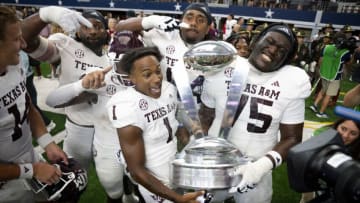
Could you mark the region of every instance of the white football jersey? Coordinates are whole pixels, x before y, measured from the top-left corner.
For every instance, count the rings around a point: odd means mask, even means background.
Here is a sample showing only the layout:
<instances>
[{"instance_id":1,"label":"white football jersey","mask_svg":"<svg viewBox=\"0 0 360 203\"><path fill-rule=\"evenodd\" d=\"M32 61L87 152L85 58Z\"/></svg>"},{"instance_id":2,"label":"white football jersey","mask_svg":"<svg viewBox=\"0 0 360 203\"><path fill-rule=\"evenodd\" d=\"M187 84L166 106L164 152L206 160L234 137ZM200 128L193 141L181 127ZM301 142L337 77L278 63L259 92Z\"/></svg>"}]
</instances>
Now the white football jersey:
<instances>
[{"instance_id":1,"label":"white football jersey","mask_svg":"<svg viewBox=\"0 0 360 203\"><path fill-rule=\"evenodd\" d=\"M286 65L277 71L268 73L260 72L245 59L239 57L236 62L235 68L240 68L246 66L250 67L248 78L244 88L238 109L235 118L235 122L229 134L228 140L237 145L242 152L250 157L257 159L273 148L277 142L280 123L285 124L296 124L304 122L305 104L305 100L310 94L311 87L308 76L304 70L294 66ZM219 131L227 98L225 95L228 90L228 77L222 72L212 77L206 78L202 98L202 102L207 106L211 108L216 108L216 113L214 122L209 130L209 134L217 136Z\"/></svg>"},{"instance_id":2,"label":"white football jersey","mask_svg":"<svg viewBox=\"0 0 360 203\"><path fill-rule=\"evenodd\" d=\"M34 162L34 153L32 143L32 138L30 129L28 116L30 104L30 98L27 94L26 87L26 77L24 73L20 68L22 64L21 63L15 66L8 66L5 75L0 76L0 153L0 163L7 163L12 162L16 163L29 162Z\"/></svg>"},{"instance_id":3,"label":"white football jersey","mask_svg":"<svg viewBox=\"0 0 360 203\"><path fill-rule=\"evenodd\" d=\"M103 87L98 89L92 90L88 90L88 92L92 92L98 95L97 101L93 102L92 113L92 118L94 122L95 133L94 138L94 142L101 143L102 145L111 146L120 149L119 141L116 130L112 125L107 113L106 105L112 96L116 94L117 92L125 90L127 87L119 85L119 84L113 76L112 72L110 70L105 76L104 82L107 84ZM94 67L90 67L87 72L88 73L96 70L100 70L100 68Z\"/></svg>"},{"instance_id":4,"label":"white football jersey","mask_svg":"<svg viewBox=\"0 0 360 203\"><path fill-rule=\"evenodd\" d=\"M96 55L94 52L85 46L80 42L77 41L72 38L61 33L57 33L50 36L49 39L50 41L55 42L59 54L61 59L59 81L59 86L66 84L77 81L79 80L81 76L85 74L88 67L99 67L104 68L110 66L110 63L107 56L105 54L101 56ZM93 123L91 119L92 117L89 103L83 103L81 104L73 105L65 108L65 113L70 119L78 124L83 125L92 125Z\"/></svg>"},{"instance_id":5,"label":"white football jersey","mask_svg":"<svg viewBox=\"0 0 360 203\"><path fill-rule=\"evenodd\" d=\"M121 128L130 125L138 127L142 130L145 149L146 162L145 167L150 171L160 180L165 184L169 185L170 177L170 165L177 151L177 140L175 135L178 125L178 123L175 117L178 102L176 88L171 84L163 80L161 97L156 99L145 95L137 91L133 88L128 88L124 91L120 91L111 98L107 105L109 117L112 121L114 128Z\"/></svg>"}]
</instances>

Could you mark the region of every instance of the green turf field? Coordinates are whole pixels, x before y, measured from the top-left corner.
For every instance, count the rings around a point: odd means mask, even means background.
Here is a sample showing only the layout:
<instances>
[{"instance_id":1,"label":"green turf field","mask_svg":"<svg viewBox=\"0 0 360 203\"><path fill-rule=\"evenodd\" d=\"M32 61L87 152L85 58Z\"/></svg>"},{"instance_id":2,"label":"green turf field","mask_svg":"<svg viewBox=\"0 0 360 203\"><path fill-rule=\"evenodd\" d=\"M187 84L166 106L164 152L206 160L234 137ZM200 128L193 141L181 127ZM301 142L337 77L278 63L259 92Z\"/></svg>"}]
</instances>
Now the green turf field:
<instances>
[{"instance_id":1,"label":"green turf field","mask_svg":"<svg viewBox=\"0 0 360 203\"><path fill-rule=\"evenodd\" d=\"M273 171L273 185L274 191L272 203L298 203L300 199L300 194L291 190L288 183L287 177L286 164L284 164ZM106 203L106 197L104 191L97 180L95 171L93 166L89 172L89 183L87 189L80 199L80 203ZM327 112L330 117L329 119L321 119L317 118L313 112L308 108L306 108L305 116L306 120L315 121L333 121L337 119L336 115L334 115L333 110L334 107L329 107ZM49 112L46 112L46 115L56 122L57 126L51 133L54 134L64 129L64 125L65 117L62 115ZM341 85L341 91L342 93L346 92L353 87L355 83L348 81L343 81ZM306 107L310 106L313 101L313 95L306 100ZM46 65L42 65L43 75L49 75ZM343 101L343 94L340 94L339 101ZM337 103L340 105L342 103Z\"/></svg>"}]
</instances>

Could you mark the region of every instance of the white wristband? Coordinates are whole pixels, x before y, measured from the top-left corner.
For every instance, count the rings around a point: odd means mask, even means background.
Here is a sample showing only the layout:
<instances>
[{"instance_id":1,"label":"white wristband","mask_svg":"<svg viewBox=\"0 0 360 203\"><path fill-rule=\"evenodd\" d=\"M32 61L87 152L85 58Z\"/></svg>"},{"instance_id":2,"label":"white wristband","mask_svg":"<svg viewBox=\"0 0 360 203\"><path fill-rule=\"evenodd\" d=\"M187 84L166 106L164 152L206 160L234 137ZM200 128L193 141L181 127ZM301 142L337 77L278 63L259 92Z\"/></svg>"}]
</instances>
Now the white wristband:
<instances>
[{"instance_id":1,"label":"white wristband","mask_svg":"<svg viewBox=\"0 0 360 203\"><path fill-rule=\"evenodd\" d=\"M278 152L274 151L270 151L266 154L270 156L271 156L273 160L272 160L274 165L274 169L275 168L281 165L282 163L282 158L280 154Z\"/></svg>"},{"instance_id":2,"label":"white wristband","mask_svg":"<svg viewBox=\"0 0 360 203\"><path fill-rule=\"evenodd\" d=\"M49 144L54 141L52 137L49 133L47 133L41 136L37 139L37 143L44 149L45 149L45 147Z\"/></svg>"},{"instance_id":3,"label":"white wristband","mask_svg":"<svg viewBox=\"0 0 360 203\"><path fill-rule=\"evenodd\" d=\"M22 164L18 164L19 168L20 168L20 172L19 179L31 179L33 176L33 165L30 163L26 163Z\"/></svg>"}]
</instances>

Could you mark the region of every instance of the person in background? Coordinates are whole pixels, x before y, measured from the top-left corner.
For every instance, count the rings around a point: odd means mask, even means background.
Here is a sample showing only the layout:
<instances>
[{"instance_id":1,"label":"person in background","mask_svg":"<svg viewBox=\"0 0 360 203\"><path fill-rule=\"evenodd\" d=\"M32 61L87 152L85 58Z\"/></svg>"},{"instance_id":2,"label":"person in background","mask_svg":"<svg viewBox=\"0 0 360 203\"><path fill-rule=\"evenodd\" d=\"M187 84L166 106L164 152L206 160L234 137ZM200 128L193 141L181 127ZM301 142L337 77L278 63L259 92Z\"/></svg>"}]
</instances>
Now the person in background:
<instances>
[{"instance_id":1,"label":"person in background","mask_svg":"<svg viewBox=\"0 0 360 203\"><path fill-rule=\"evenodd\" d=\"M302 31L298 31L297 33L296 31L296 35L298 43L299 44L297 52L293 60L292 59L292 64L299 67L304 69L307 73L308 71L308 66L310 55L309 50L305 43L304 42L305 35L304 34Z\"/></svg>"},{"instance_id":2,"label":"person in background","mask_svg":"<svg viewBox=\"0 0 360 203\"><path fill-rule=\"evenodd\" d=\"M249 31L250 32L254 30L255 26L255 22L253 18L249 18L247 21L246 26L246 31Z\"/></svg>"},{"instance_id":3,"label":"person in background","mask_svg":"<svg viewBox=\"0 0 360 203\"><path fill-rule=\"evenodd\" d=\"M115 27L118 22L116 18L109 18L108 21L108 27L107 32L110 38L109 42L110 41L111 42L114 36L115 32Z\"/></svg>"},{"instance_id":4,"label":"person in background","mask_svg":"<svg viewBox=\"0 0 360 203\"><path fill-rule=\"evenodd\" d=\"M231 34L233 30L233 26L238 23L237 22L234 18L234 15L233 14L229 14L227 17L226 21L224 27L225 25L225 30L224 30L225 32L223 34L223 40L225 40L229 37L230 37Z\"/></svg>"},{"instance_id":5,"label":"person in background","mask_svg":"<svg viewBox=\"0 0 360 203\"><path fill-rule=\"evenodd\" d=\"M286 159L288 151L291 147L301 142L305 112L305 100L310 94L311 85L308 76L305 71L289 64L297 50L297 38L288 25L280 23L275 23L264 29L250 46L252 50L247 60L239 56L233 63L217 76L205 78L204 87L201 97L202 104L199 111L199 115L204 132L210 136L218 136L226 105L227 93L230 87L225 81L231 79L231 68L250 68L246 79L239 105L232 123L233 124L228 136L228 140L237 146L244 155L254 160L228 173L231 175L241 175L242 179L238 186L231 188L229 192L234 198L237 203L247 202L256 203L272 202L272 178L271 171L281 165L282 161ZM289 77L289 75L296 75L296 77Z\"/></svg>"},{"instance_id":6,"label":"person in background","mask_svg":"<svg viewBox=\"0 0 360 203\"><path fill-rule=\"evenodd\" d=\"M227 39L227 43L228 42L234 46L237 51L238 55L242 57L247 58L250 54L250 42L249 38L243 36L238 34L235 34L231 36Z\"/></svg>"},{"instance_id":7,"label":"person in background","mask_svg":"<svg viewBox=\"0 0 360 203\"><path fill-rule=\"evenodd\" d=\"M128 171L133 179L139 184L139 190L146 202L162 202L193 203L197 202L196 198L203 195L203 191L192 192L181 195L171 189L170 174L170 170L171 162L175 157L177 150L177 136L184 137L177 134L179 126L176 117L177 107L178 103L176 87L162 78L160 63L162 57L158 48L154 47L139 48L132 49L124 53L115 72L127 75L133 87L117 93L111 98L107 105L108 115L113 125L117 130L119 140ZM159 116L154 116L154 112Z\"/></svg>"},{"instance_id":8,"label":"person in background","mask_svg":"<svg viewBox=\"0 0 360 203\"><path fill-rule=\"evenodd\" d=\"M351 55L347 47L345 42L346 38L345 34L341 32L337 32L334 37L334 44L326 45L323 51L321 58L319 59L320 71L320 75L322 84L322 88L317 95L313 104L309 108L315 113L317 117L322 118L328 118L328 116L325 112L329 104L331 98L337 95L339 91L340 87L340 83L344 67L351 61ZM321 101L321 106L320 109L317 108Z\"/></svg>"}]
</instances>

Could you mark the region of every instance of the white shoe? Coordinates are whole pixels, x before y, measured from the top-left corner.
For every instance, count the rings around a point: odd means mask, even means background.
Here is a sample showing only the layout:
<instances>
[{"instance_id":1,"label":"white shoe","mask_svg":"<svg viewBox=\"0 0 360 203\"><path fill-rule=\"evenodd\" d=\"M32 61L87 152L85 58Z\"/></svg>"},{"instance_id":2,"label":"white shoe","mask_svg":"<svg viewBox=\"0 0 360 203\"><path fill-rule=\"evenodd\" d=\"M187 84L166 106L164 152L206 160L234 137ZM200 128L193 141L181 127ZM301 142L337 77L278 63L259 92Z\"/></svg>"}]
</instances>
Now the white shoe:
<instances>
[{"instance_id":1,"label":"white shoe","mask_svg":"<svg viewBox=\"0 0 360 203\"><path fill-rule=\"evenodd\" d=\"M51 119L51 122L46 126L47 130L49 133L56 127L56 123L54 123Z\"/></svg>"},{"instance_id":2,"label":"white shoe","mask_svg":"<svg viewBox=\"0 0 360 203\"><path fill-rule=\"evenodd\" d=\"M138 197L133 193L132 193L129 195L123 194L122 198L122 202L125 203L138 203L139 201L139 197Z\"/></svg>"}]
</instances>

